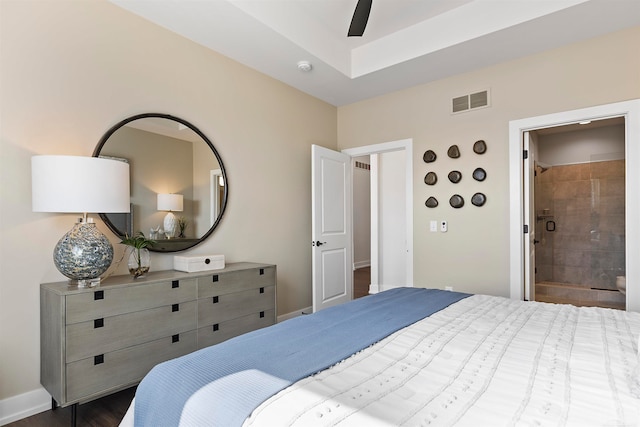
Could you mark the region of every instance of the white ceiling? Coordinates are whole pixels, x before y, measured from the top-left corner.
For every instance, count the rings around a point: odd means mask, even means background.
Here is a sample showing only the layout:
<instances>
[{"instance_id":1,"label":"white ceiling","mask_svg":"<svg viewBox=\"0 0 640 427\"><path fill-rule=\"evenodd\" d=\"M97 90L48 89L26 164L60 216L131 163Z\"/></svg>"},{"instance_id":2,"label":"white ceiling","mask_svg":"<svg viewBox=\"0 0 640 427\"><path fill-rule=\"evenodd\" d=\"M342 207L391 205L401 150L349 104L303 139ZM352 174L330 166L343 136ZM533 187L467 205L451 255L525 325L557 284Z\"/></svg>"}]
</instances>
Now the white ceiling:
<instances>
[{"instance_id":1,"label":"white ceiling","mask_svg":"<svg viewBox=\"0 0 640 427\"><path fill-rule=\"evenodd\" d=\"M640 24L640 0L374 0L368 24L363 37L355 38L346 35L357 0L110 0L115 4L250 67L334 105L339 106L575 42ZM314 68L305 74L297 68L298 61L309 61Z\"/></svg>"}]
</instances>

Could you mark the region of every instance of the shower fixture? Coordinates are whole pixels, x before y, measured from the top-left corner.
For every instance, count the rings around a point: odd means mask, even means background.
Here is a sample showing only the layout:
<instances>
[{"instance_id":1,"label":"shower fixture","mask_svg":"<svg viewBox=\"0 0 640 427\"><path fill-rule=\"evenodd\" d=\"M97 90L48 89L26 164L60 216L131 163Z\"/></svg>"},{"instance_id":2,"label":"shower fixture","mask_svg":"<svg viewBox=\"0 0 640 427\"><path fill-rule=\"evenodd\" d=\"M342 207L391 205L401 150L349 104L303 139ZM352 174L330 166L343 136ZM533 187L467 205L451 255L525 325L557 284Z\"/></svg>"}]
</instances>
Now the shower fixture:
<instances>
[{"instance_id":1,"label":"shower fixture","mask_svg":"<svg viewBox=\"0 0 640 427\"><path fill-rule=\"evenodd\" d=\"M549 170L549 167L545 167L538 165L536 167L536 172L540 174L541 174Z\"/></svg>"}]
</instances>

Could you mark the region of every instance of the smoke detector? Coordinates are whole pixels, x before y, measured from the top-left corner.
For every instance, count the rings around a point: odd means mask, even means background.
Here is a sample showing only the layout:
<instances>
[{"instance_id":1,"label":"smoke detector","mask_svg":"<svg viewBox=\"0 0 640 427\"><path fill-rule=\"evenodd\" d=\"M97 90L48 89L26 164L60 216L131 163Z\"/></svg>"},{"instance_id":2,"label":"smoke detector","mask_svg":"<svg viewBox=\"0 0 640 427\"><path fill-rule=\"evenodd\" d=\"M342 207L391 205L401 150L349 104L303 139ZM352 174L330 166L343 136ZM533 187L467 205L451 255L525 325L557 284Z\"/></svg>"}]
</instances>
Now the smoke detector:
<instances>
[{"instance_id":1,"label":"smoke detector","mask_svg":"<svg viewBox=\"0 0 640 427\"><path fill-rule=\"evenodd\" d=\"M299 61L297 64L298 69L303 72L310 72L312 69L312 64L308 61Z\"/></svg>"}]
</instances>

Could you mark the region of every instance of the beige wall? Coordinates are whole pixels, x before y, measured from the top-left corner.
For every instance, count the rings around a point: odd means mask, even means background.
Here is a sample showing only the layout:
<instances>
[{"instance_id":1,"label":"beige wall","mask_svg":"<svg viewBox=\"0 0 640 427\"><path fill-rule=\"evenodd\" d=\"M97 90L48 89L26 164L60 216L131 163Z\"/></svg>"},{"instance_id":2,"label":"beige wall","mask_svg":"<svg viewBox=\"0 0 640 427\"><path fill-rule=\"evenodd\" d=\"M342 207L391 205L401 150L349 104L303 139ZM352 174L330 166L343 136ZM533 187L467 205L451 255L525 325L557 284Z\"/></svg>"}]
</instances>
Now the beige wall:
<instances>
[{"instance_id":1,"label":"beige wall","mask_svg":"<svg viewBox=\"0 0 640 427\"><path fill-rule=\"evenodd\" d=\"M342 107L338 109L338 147L342 149L413 137L414 145L414 281L416 286L435 287L453 286L455 290L509 296L509 206L508 121L625 100L640 98L640 28L634 28L563 48L531 56ZM454 115L450 114L451 98L485 89L491 89L491 107ZM429 233L429 220L448 220L448 233ZM485 192L488 200L484 207L479 208L470 204L470 197L477 191ZM460 209L452 209L447 202L454 192L466 198L466 205ZM474 141L484 139L488 146L486 154L480 156L472 152ZM481 183L474 181L470 175L477 166L487 170L487 179ZM456 185L449 183L446 176L451 169L463 172L463 180ZM433 188L424 184L424 175L433 169L440 179ZM428 165L422 161L423 152L432 148L438 156L437 162ZM457 143L462 153L459 159L447 158L447 147ZM433 194L441 204L435 209L426 208L424 202Z\"/></svg>"},{"instance_id":2,"label":"beige wall","mask_svg":"<svg viewBox=\"0 0 640 427\"><path fill-rule=\"evenodd\" d=\"M288 313L310 305L310 144L336 148L336 108L309 96L151 24L105 1L0 1L1 22L0 171L0 401L39 388L39 283L64 279L52 263L52 252L57 240L73 226L75 215L31 213L30 158L36 154L91 155L102 134L119 121L131 115L147 112L168 113L185 119L199 128L218 148L229 175L229 204L219 229L205 242L186 254L225 254L228 261L253 261L278 264L278 314ZM172 268L172 255L153 254L152 269ZM115 245L117 260L122 250L114 235L101 223L98 225ZM126 264L118 270L125 275Z\"/></svg>"},{"instance_id":3,"label":"beige wall","mask_svg":"<svg viewBox=\"0 0 640 427\"><path fill-rule=\"evenodd\" d=\"M194 185L193 162L193 143L125 126L111 135L107 143L102 148L99 154L125 159L129 162L131 186L130 195L133 206L133 233L141 231L148 237L151 228L162 227L167 212L157 210L157 193L177 193L183 195L183 211L175 213L176 217L183 216L193 223L193 210L192 206ZM194 237L193 232L188 237ZM211 154L210 158L216 158Z\"/></svg>"},{"instance_id":4,"label":"beige wall","mask_svg":"<svg viewBox=\"0 0 640 427\"><path fill-rule=\"evenodd\" d=\"M310 305L310 144L347 148L407 138L414 139L414 229L415 283L420 286L453 286L458 290L508 295L508 120L640 97L640 27L626 31L336 109L136 17L104 1L1 1L0 133L0 400L39 388L39 283L63 279L51 261L54 244L73 225L74 215L32 213L30 201L30 157L35 154L63 154L90 155L103 133L123 118L143 112L169 113L190 121L211 139L223 158L229 177L229 205L219 228L207 241L187 254L224 253L229 261L251 260L278 264L278 314L288 313ZM446 183L446 173L454 167L466 175L455 190L467 196L482 189L490 200L483 209L468 205L456 211L446 205L453 187ZM493 102L491 108L455 115L448 114L451 97L490 88ZM429 168L422 160L423 151L434 148L439 157L433 167L442 181L430 191L422 181ZM428 233L430 219L448 219L449 233ZM153 269L171 268L171 255L153 254ZM470 172L480 165L488 171L488 180L480 184L469 179ZM476 139L486 139L489 151L481 157L470 150ZM460 160L447 159L446 148L457 143L463 152ZM435 211L424 208L424 201L433 193L442 203ZM102 224L98 225L116 243L116 238ZM122 249L116 245L116 259Z\"/></svg>"}]
</instances>

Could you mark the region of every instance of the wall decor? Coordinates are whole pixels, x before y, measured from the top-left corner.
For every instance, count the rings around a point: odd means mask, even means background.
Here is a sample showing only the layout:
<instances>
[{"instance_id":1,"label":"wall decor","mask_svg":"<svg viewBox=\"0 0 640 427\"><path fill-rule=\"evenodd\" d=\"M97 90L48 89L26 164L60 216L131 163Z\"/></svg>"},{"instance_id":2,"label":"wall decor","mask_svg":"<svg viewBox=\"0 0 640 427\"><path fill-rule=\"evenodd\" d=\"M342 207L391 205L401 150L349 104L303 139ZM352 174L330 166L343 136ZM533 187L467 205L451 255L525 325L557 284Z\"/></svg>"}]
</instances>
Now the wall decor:
<instances>
[{"instance_id":1,"label":"wall decor","mask_svg":"<svg viewBox=\"0 0 640 427\"><path fill-rule=\"evenodd\" d=\"M457 194L454 194L450 199L449 201L450 205L454 208L460 208L464 206L464 201L463 197Z\"/></svg>"},{"instance_id":2,"label":"wall decor","mask_svg":"<svg viewBox=\"0 0 640 427\"><path fill-rule=\"evenodd\" d=\"M473 205L478 206L478 207L483 206L486 202L486 196L482 193L475 193L472 197L471 201Z\"/></svg>"},{"instance_id":3,"label":"wall decor","mask_svg":"<svg viewBox=\"0 0 640 427\"><path fill-rule=\"evenodd\" d=\"M425 205L429 208L434 208L438 206L438 201L435 197L431 196L432 197L429 197L425 203Z\"/></svg>"},{"instance_id":4,"label":"wall decor","mask_svg":"<svg viewBox=\"0 0 640 427\"><path fill-rule=\"evenodd\" d=\"M93 153L93 157L103 157L128 159L131 165L130 183L131 189L131 207L127 214L99 213L105 225L121 239L129 233L129 227L122 227L124 214L134 232L142 231L146 233L163 224L164 214L158 212L158 194L183 194L182 216L191 224L184 239L158 232L157 243L148 249L153 252L175 252L191 248L208 238L218 226L226 209L229 189L229 181L221 156L208 138L195 126L184 119L161 113L143 113L122 120L109 129L101 138ZM158 157L153 161L149 161L151 152L169 152L173 154Z\"/></svg>"},{"instance_id":5,"label":"wall decor","mask_svg":"<svg viewBox=\"0 0 640 427\"><path fill-rule=\"evenodd\" d=\"M473 146L473 151L477 154L483 154L485 153L487 148L486 144L484 140L479 140L475 142Z\"/></svg>"},{"instance_id":6,"label":"wall decor","mask_svg":"<svg viewBox=\"0 0 640 427\"><path fill-rule=\"evenodd\" d=\"M462 176L461 172L455 170L450 172L449 171L448 178L452 183L456 184L461 181L462 177Z\"/></svg>"},{"instance_id":7,"label":"wall decor","mask_svg":"<svg viewBox=\"0 0 640 427\"><path fill-rule=\"evenodd\" d=\"M428 150L424 153L423 157L423 161L426 163L429 163L434 162L437 158L437 156L434 151L430 150Z\"/></svg>"},{"instance_id":8,"label":"wall decor","mask_svg":"<svg viewBox=\"0 0 640 427\"><path fill-rule=\"evenodd\" d=\"M447 152L448 156L451 158L458 158L460 157L460 153L459 149L457 145L454 145L450 146Z\"/></svg>"},{"instance_id":9,"label":"wall decor","mask_svg":"<svg viewBox=\"0 0 640 427\"><path fill-rule=\"evenodd\" d=\"M424 180L425 184L430 185L435 185L437 182L437 174L433 172L428 172L425 177Z\"/></svg>"},{"instance_id":10,"label":"wall decor","mask_svg":"<svg viewBox=\"0 0 640 427\"><path fill-rule=\"evenodd\" d=\"M484 180L486 177L486 171L482 168L476 168L473 172L473 178L477 181L484 181Z\"/></svg>"}]
</instances>

